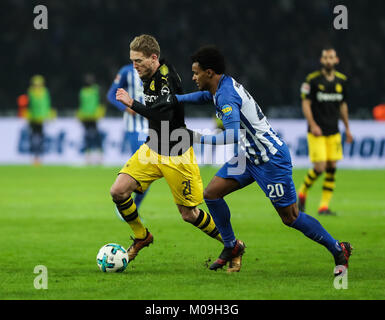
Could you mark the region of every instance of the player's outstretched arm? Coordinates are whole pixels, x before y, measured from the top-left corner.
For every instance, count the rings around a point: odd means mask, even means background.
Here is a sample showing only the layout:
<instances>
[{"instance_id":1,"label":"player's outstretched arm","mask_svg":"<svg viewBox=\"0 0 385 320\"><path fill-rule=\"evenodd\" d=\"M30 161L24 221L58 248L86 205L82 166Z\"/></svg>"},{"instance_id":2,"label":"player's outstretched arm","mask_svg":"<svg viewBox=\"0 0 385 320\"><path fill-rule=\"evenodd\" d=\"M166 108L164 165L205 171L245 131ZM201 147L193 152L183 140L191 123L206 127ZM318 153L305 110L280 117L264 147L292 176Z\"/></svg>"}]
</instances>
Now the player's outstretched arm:
<instances>
[{"instance_id":1,"label":"player's outstretched arm","mask_svg":"<svg viewBox=\"0 0 385 320\"><path fill-rule=\"evenodd\" d=\"M199 91L195 92L186 94L176 94L175 96L177 100L181 103L185 102L195 104L204 104L208 102L212 102L213 98L212 94L208 91Z\"/></svg>"},{"instance_id":2,"label":"player's outstretched arm","mask_svg":"<svg viewBox=\"0 0 385 320\"><path fill-rule=\"evenodd\" d=\"M196 143L216 145L235 144L239 142L240 121L234 121L225 124L225 130L215 135L201 135L197 132L193 131L194 142Z\"/></svg>"},{"instance_id":3,"label":"player's outstretched arm","mask_svg":"<svg viewBox=\"0 0 385 320\"><path fill-rule=\"evenodd\" d=\"M129 110L131 109L142 116L150 120L160 121L164 120L167 121L171 120L171 116L172 116L171 112L164 112L164 110L151 108L147 107L139 102L131 98L127 91L121 88L119 88L116 93L116 99L125 105Z\"/></svg>"},{"instance_id":4,"label":"player's outstretched arm","mask_svg":"<svg viewBox=\"0 0 385 320\"><path fill-rule=\"evenodd\" d=\"M195 104L204 104L212 101L212 96L210 92L206 91L200 91L187 94L172 94L161 96L157 99L156 103L152 105L152 109L160 109L164 111L168 109L173 108L180 104L185 102Z\"/></svg>"}]
</instances>

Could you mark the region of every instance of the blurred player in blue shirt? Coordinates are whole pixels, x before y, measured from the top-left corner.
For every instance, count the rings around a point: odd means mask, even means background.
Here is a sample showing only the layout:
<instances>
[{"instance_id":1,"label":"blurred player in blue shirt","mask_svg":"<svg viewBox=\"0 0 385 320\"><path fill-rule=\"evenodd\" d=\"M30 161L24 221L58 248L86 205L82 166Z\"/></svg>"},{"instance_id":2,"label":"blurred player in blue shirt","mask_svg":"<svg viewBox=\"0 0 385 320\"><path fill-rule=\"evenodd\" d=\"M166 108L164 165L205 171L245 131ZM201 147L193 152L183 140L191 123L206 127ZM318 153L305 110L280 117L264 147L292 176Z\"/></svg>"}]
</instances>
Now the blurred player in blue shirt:
<instances>
[{"instance_id":1,"label":"blurred player in blue shirt","mask_svg":"<svg viewBox=\"0 0 385 320\"><path fill-rule=\"evenodd\" d=\"M137 72L134 68L132 63L122 67L119 71L107 94L107 99L111 104L124 113L123 120L124 122L125 134L122 146L122 152L127 151L126 142L128 141L131 155L135 153L144 142L148 132L148 120L132 110L126 111L127 109L125 105L116 100L116 92L118 88L123 88L136 100L144 104L143 84ZM134 200L137 207L139 207L147 191L143 194L137 193Z\"/></svg>"},{"instance_id":2,"label":"blurred player in blue shirt","mask_svg":"<svg viewBox=\"0 0 385 320\"><path fill-rule=\"evenodd\" d=\"M205 201L224 242L224 248L219 257L209 268L215 270L229 264L228 272L240 271L241 259L245 246L242 241L236 239L230 222L230 210L224 199L225 196L252 183L256 182L270 200L285 225L300 231L309 238L326 247L333 255L336 267L334 271L335 276L345 273L352 248L348 242L340 242L332 237L316 219L299 210L296 201L296 192L292 178L292 165L289 150L286 144L272 128L267 120L260 107L246 89L231 77L225 74L225 61L223 56L215 47L207 46L198 50L192 57L193 80L201 91L188 94L171 96L167 98L167 102L173 101L202 104L213 102L216 108L217 117L222 120L225 130L217 135L200 135L194 132L194 141L207 144L238 144L237 154L221 168L209 183L204 192Z\"/></svg>"}]
</instances>

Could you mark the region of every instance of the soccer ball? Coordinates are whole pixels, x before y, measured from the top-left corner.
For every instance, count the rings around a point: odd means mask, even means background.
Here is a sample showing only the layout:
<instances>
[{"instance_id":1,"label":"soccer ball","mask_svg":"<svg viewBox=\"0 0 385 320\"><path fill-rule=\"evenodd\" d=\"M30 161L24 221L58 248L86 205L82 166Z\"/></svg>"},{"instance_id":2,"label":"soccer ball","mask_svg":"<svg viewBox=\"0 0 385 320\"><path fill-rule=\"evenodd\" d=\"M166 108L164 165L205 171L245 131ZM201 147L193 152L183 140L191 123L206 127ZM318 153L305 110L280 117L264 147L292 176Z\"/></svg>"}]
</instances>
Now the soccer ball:
<instances>
[{"instance_id":1,"label":"soccer ball","mask_svg":"<svg viewBox=\"0 0 385 320\"><path fill-rule=\"evenodd\" d=\"M114 243L110 243L103 246L99 251L96 258L97 264L102 272L121 272L125 270L128 264L129 259L127 251L120 245Z\"/></svg>"}]
</instances>

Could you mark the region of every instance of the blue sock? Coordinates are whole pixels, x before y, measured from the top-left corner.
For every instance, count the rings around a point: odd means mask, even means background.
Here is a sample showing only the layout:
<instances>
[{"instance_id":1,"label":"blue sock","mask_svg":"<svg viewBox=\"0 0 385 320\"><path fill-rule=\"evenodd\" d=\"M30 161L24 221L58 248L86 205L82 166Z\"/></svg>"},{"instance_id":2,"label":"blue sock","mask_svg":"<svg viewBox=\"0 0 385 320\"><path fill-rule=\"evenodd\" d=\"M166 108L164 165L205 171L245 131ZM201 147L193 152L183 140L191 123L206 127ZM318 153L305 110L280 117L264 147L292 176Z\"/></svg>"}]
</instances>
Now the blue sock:
<instances>
[{"instance_id":1,"label":"blue sock","mask_svg":"<svg viewBox=\"0 0 385 320\"><path fill-rule=\"evenodd\" d=\"M236 240L231 224L230 219L230 211L224 199L223 198L211 200L205 198L205 202L208 208L210 213L213 218L217 228L221 235L224 243L224 247L234 247Z\"/></svg>"},{"instance_id":2,"label":"blue sock","mask_svg":"<svg viewBox=\"0 0 385 320\"><path fill-rule=\"evenodd\" d=\"M134 201L137 208L137 210L140 206L140 205L149 189L148 189L143 193L136 193Z\"/></svg>"},{"instance_id":3,"label":"blue sock","mask_svg":"<svg viewBox=\"0 0 385 320\"><path fill-rule=\"evenodd\" d=\"M338 241L333 238L322 226L319 221L303 212L299 212L299 214L297 218L290 226L302 232L306 236L311 239L325 246L333 255L333 256L340 252L341 248Z\"/></svg>"}]
</instances>

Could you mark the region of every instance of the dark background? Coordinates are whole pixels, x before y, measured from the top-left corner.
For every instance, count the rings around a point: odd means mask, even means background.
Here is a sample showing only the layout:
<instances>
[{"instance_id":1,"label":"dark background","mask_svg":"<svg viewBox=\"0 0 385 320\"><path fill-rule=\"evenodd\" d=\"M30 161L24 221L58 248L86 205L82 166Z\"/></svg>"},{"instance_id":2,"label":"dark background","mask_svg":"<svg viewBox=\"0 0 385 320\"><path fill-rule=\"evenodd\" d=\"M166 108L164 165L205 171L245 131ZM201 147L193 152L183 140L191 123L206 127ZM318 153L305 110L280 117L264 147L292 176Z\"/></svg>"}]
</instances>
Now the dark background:
<instances>
[{"instance_id":1,"label":"dark background","mask_svg":"<svg viewBox=\"0 0 385 320\"><path fill-rule=\"evenodd\" d=\"M94 72L104 96L120 67L129 62L129 44L135 35L146 33L154 35L160 43L162 56L174 64L182 78L186 92L197 90L192 80L190 56L200 45L215 43L225 54L228 65L227 72L246 87L267 114L274 117L302 117L299 96L299 88L306 75L318 68L321 49L326 45L334 45L341 60L338 70L349 77L349 105L351 118L371 118L371 111L374 106L385 101L385 1L379 0L362 1L295 0L247 1L209 0L205 1L151 0L131 1L105 0L49 1L1 0L0 23L1 66L0 89L0 115L16 115L16 96L26 92L31 76L37 73L44 75L52 97L52 103L60 115L71 115L77 106L78 95L84 72ZM333 8L338 4L345 4L348 10L348 30L335 30L333 26L334 15ZM33 26L34 14L33 9L38 3L48 7L48 30L35 30ZM198 116L212 114L212 110L205 107L187 106L187 115ZM108 115L120 115L111 105L108 109Z\"/></svg>"}]
</instances>

